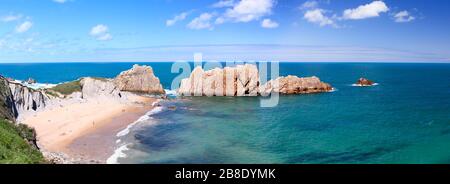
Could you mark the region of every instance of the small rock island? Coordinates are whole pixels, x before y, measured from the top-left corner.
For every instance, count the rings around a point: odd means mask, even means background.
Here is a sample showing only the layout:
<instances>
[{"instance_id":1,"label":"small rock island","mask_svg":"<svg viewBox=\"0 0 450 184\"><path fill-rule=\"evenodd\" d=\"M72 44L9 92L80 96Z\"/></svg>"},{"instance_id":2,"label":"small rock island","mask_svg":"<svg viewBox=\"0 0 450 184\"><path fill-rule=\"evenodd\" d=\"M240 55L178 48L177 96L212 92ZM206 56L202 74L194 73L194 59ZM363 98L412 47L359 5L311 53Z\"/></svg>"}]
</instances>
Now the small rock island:
<instances>
[{"instance_id":1,"label":"small rock island","mask_svg":"<svg viewBox=\"0 0 450 184\"><path fill-rule=\"evenodd\" d=\"M368 79L364 78L361 77L355 84L356 86L360 86L364 87L371 86L375 85L376 83Z\"/></svg>"}]
</instances>

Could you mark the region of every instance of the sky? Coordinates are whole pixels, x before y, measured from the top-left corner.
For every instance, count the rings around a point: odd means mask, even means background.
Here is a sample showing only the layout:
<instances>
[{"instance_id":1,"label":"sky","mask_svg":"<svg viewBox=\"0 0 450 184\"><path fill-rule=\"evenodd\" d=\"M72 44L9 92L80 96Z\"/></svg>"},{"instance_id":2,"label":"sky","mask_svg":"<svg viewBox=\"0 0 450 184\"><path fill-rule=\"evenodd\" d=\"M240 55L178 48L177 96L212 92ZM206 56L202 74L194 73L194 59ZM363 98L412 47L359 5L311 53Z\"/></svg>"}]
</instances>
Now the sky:
<instances>
[{"instance_id":1,"label":"sky","mask_svg":"<svg viewBox=\"0 0 450 184\"><path fill-rule=\"evenodd\" d=\"M193 60L194 53L202 53L204 60L227 61L231 60L323 62L450 62L450 14L447 10L450 6L450 1L446 0L297 0L2 0L0 8L0 62L104 62L124 61L128 62L147 61L168 61Z\"/></svg>"}]
</instances>

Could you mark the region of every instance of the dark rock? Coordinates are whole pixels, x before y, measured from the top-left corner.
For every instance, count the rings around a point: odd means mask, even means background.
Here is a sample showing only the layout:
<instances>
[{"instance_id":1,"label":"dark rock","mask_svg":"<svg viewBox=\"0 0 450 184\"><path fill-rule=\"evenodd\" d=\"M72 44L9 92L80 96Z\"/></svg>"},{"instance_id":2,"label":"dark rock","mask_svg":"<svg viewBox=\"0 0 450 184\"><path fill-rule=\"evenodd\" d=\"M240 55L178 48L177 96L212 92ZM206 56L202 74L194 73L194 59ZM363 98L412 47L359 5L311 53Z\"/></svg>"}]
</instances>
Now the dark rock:
<instances>
[{"instance_id":1,"label":"dark rock","mask_svg":"<svg viewBox=\"0 0 450 184\"><path fill-rule=\"evenodd\" d=\"M374 82L365 78L360 78L355 84L359 86L371 86L375 84Z\"/></svg>"}]
</instances>

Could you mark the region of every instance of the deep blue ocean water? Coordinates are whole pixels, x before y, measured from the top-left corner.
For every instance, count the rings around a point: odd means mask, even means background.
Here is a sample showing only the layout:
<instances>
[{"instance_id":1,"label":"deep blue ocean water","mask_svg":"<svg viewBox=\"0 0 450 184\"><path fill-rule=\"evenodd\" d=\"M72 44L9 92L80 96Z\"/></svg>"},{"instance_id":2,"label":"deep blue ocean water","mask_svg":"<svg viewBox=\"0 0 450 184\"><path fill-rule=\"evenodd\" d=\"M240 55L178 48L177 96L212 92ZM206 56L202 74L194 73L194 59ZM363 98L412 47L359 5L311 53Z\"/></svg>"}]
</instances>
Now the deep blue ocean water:
<instances>
[{"instance_id":1,"label":"deep blue ocean water","mask_svg":"<svg viewBox=\"0 0 450 184\"><path fill-rule=\"evenodd\" d=\"M336 92L293 96L281 96L278 106L271 108L259 107L260 97L204 97L176 98L164 103L165 106L177 106L176 110L166 109L159 113L153 115L151 119L132 128L131 133L122 138L121 144L129 144L126 158L120 158L119 163L450 163L450 64L361 63L280 63L280 75L317 76L337 89ZM31 77L42 83L58 83L76 79L83 76L114 77L121 71L129 69L134 63L64 63L62 64L0 64L0 74L22 80ZM179 74L170 72L172 63L139 63L151 65L165 88L169 88L173 78ZM350 85L363 76L376 81L379 85L371 87L355 87Z\"/></svg>"}]
</instances>

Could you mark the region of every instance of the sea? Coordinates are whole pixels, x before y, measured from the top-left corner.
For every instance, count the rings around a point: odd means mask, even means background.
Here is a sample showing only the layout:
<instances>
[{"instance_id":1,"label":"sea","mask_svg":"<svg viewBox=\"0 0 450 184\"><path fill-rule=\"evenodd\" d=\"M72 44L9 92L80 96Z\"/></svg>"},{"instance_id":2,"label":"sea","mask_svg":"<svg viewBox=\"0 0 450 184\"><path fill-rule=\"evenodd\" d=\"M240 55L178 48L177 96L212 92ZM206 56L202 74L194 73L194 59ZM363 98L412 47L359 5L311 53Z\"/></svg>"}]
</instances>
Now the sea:
<instances>
[{"instance_id":1,"label":"sea","mask_svg":"<svg viewBox=\"0 0 450 184\"><path fill-rule=\"evenodd\" d=\"M338 63L280 62L279 67L279 75L316 76L323 81L331 84L335 90L328 93L280 96L278 105L271 107L261 107L260 103L263 97L177 97L171 88L172 81L180 74L171 72L173 62L150 62L146 63L40 63L0 64L0 75L20 80L25 80L30 77L39 81L39 88L73 80L86 76L99 77L114 77L123 71L131 68L133 64L150 65L164 87L170 95L169 99L161 102L162 106L152 110L117 135L117 151L108 159L108 163L284 163L328 164L343 163L347 164L392 163L420 164L425 163L450 163L450 64L440 63ZM361 76L375 81L378 85L370 87L357 87L353 85Z\"/></svg>"}]
</instances>

